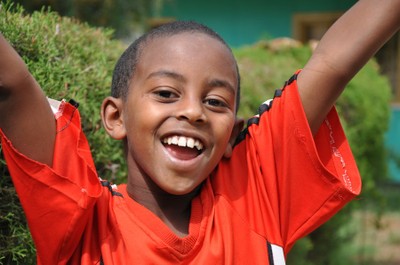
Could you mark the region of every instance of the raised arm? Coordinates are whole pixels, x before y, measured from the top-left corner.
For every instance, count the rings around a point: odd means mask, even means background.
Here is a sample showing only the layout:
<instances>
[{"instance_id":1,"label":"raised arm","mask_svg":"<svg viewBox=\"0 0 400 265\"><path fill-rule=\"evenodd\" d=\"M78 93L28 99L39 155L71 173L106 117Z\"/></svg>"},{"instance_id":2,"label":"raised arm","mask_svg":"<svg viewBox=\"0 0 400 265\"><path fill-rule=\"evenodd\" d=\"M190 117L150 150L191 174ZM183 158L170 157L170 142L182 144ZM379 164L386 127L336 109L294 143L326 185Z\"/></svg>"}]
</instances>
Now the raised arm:
<instances>
[{"instance_id":1,"label":"raised arm","mask_svg":"<svg viewBox=\"0 0 400 265\"><path fill-rule=\"evenodd\" d=\"M25 64L15 50L10 45L0 32L0 128L11 141L14 146L23 154L37 161L50 165L52 164L53 149L55 136L55 120L50 107L44 94L38 84L29 72Z\"/></svg>"},{"instance_id":2,"label":"raised arm","mask_svg":"<svg viewBox=\"0 0 400 265\"><path fill-rule=\"evenodd\" d=\"M312 56L298 77L298 83L300 96L312 131L315 134L327 114L346 85L365 64L390 37L400 29L400 0L360 0L337 21L328 31L324 36L317 47Z\"/></svg>"}]
</instances>

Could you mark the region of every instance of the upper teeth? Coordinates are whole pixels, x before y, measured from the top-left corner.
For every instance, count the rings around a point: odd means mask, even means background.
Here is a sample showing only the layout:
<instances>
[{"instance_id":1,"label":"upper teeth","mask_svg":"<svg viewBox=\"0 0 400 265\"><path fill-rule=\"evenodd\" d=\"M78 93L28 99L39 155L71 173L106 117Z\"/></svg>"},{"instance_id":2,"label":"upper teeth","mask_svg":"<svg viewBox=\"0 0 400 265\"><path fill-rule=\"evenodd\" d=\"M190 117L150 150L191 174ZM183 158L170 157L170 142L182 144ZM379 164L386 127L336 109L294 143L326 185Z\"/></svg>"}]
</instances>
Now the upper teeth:
<instances>
[{"instance_id":1,"label":"upper teeth","mask_svg":"<svg viewBox=\"0 0 400 265\"><path fill-rule=\"evenodd\" d=\"M199 150L202 150L203 148L203 144L198 140L196 140L190 137L178 136L173 136L165 138L164 137L163 142L164 144L173 145L177 145L183 147L195 148Z\"/></svg>"}]
</instances>

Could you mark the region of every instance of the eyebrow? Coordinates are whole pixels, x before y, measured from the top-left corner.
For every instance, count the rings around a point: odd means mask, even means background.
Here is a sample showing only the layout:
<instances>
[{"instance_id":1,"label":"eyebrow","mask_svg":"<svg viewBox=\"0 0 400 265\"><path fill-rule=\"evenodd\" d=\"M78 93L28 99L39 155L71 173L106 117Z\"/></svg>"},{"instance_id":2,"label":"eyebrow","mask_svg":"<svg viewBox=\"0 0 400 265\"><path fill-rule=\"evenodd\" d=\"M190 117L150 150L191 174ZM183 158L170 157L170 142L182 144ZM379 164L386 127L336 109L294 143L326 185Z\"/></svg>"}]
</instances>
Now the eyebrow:
<instances>
[{"instance_id":1,"label":"eyebrow","mask_svg":"<svg viewBox=\"0 0 400 265\"><path fill-rule=\"evenodd\" d=\"M168 77L174 79L175 79L182 82L186 82L186 78L182 75L178 73L166 70L158 70L160 71L152 72L152 73L148 75L147 79L149 79L155 77Z\"/></svg>"},{"instance_id":2,"label":"eyebrow","mask_svg":"<svg viewBox=\"0 0 400 265\"><path fill-rule=\"evenodd\" d=\"M177 80L181 82L187 82L187 79L182 75L176 72L171 71L167 70L161 70L150 73L147 78L148 79L155 77L166 77L171 78ZM213 79L209 81L207 85L211 88L218 87L223 87L228 89L228 90L233 94L237 93L233 85L229 82L225 80L219 79Z\"/></svg>"},{"instance_id":3,"label":"eyebrow","mask_svg":"<svg viewBox=\"0 0 400 265\"><path fill-rule=\"evenodd\" d=\"M208 86L212 88L215 87L221 87L228 88L229 91L233 94L234 94L236 93L235 89L232 85L232 84L227 81L219 79L212 79L208 84Z\"/></svg>"}]
</instances>

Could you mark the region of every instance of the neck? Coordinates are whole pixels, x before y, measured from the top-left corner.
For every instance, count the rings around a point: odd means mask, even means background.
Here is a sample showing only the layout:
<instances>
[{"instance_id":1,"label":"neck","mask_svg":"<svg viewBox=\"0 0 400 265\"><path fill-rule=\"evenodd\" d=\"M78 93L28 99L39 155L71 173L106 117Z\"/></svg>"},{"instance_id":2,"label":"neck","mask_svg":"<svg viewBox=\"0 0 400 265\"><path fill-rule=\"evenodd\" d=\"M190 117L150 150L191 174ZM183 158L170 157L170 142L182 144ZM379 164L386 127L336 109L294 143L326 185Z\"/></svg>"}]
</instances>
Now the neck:
<instances>
[{"instance_id":1,"label":"neck","mask_svg":"<svg viewBox=\"0 0 400 265\"><path fill-rule=\"evenodd\" d=\"M130 197L143 206L152 212L164 222L177 236L184 237L188 234L191 210L191 205L192 199L198 194L200 187L187 194L183 195L176 195L170 194L162 190L154 183L147 183L147 185L143 186L128 182L127 191Z\"/></svg>"}]
</instances>

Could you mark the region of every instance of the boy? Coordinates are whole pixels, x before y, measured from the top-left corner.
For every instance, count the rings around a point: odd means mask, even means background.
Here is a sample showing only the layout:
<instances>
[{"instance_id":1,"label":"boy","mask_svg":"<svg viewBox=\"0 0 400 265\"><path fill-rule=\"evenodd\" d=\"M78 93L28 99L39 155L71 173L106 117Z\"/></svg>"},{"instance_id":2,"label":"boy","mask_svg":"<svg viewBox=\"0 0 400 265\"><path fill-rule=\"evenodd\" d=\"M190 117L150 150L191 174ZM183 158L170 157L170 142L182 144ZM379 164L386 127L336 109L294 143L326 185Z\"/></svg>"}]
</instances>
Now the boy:
<instances>
[{"instance_id":1,"label":"boy","mask_svg":"<svg viewBox=\"0 0 400 265\"><path fill-rule=\"evenodd\" d=\"M106 98L101 106L104 127L110 136L125 141L128 183L114 188L107 181L98 181L87 143L81 131L78 111L74 105L62 102L53 114L47 100L21 60L4 39L0 39L0 129L5 157L26 214L37 249L38 264L285 264L284 257L296 240L310 232L329 218L360 191L359 175L336 114L332 106L346 84L364 64L400 26L400 0L361 0L329 30L302 71L296 73L274 97L260 107L260 113L249 121L247 128L241 132L242 122L236 118L239 90L239 75L234 57L228 47L218 35L199 24L179 22L158 29L135 42L121 57L115 68L111 97Z\"/></svg>"}]
</instances>

